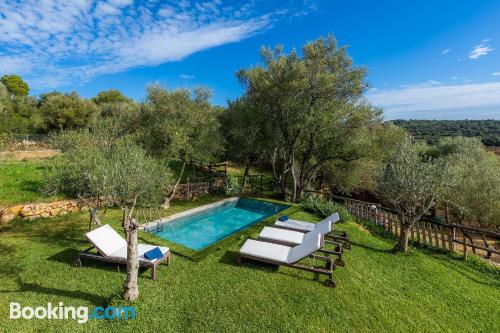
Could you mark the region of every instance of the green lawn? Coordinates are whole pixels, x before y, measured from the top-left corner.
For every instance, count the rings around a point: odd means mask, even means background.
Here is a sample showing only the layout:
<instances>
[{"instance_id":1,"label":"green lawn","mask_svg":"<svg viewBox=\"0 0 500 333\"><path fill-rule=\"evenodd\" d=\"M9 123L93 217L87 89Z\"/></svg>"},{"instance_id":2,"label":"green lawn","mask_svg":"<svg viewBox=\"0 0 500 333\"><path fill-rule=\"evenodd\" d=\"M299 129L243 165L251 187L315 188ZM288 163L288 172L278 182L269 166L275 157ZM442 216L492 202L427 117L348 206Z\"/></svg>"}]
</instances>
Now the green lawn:
<instances>
[{"instance_id":1,"label":"green lawn","mask_svg":"<svg viewBox=\"0 0 500 333\"><path fill-rule=\"evenodd\" d=\"M87 305L91 307L117 303L126 270L117 271L116 266L85 262L81 269L70 266L77 252L87 246L83 236L88 218L83 214L74 214L56 218L33 221L14 221L0 231L0 330L12 332L49 331L150 332L179 331L198 332L281 331L304 332L358 332L362 331L391 332L500 332L500 272L474 259L466 262L446 255L418 249L406 255L389 253L393 243L373 235L354 222L341 223L339 227L349 232L354 248L345 254L346 266L335 271L336 289L328 289L310 273L247 262L240 266L234 265L235 253L244 241L242 236L234 237L215 249L199 262L174 255L172 268L161 266L157 282L150 281L150 271L143 272L139 280L141 296L137 304L137 319L129 321L90 321L85 324L59 320L8 320L8 302L18 302L24 305L44 305L48 302L77 306ZM120 211L112 210L102 219L119 228ZM187 209L200 203L174 203L171 212ZM319 219L300 210L294 217L311 220ZM202 203L219 199L209 196ZM250 232L255 236L259 228L252 228Z\"/></svg>"},{"instance_id":2,"label":"green lawn","mask_svg":"<svg viewBox=\"0 0 500 333\"><path fill-rule=\"evenodd\" d=\"M45 159L43 160L30 160L17 162L9 161L0 163L0 206L8 206L23 203L50 201L64 198L62 196L46 196L41 194L40 190L43 185L43 179L46 169L50 164L50 160Z\"/></svg>"}]
</instances>

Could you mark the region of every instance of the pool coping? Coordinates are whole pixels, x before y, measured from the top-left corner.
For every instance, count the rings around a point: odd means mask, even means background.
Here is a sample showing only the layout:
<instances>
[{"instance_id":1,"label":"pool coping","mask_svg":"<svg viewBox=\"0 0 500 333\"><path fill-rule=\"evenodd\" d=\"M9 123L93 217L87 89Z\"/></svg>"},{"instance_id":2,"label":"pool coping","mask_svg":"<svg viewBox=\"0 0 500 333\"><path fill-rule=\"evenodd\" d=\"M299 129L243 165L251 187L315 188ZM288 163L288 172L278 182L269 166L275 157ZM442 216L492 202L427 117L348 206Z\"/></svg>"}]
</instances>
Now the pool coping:
<instances>
[{"instance_id":1,"label":"pool coping","mask_svg":"<svg viewBox=\"0 0 500 333\"><path fill-rule=\"evenodd\" d=\"M180 218L212 208L222 205L228 202L238 201L239 197L231 197L229 198L223 199L215 202L197 207L184 211L170 215L164 218L162 217L154 221L145 223L139 226L138 230L149 232L148 227L155 226L159 224L165 224L171 222L172 220Z\"/></svg>"},{"instance_id":2,"label":"pool coping","mask_svg":"<svg viewBox=\"0 0 500 333\"><path fill-rule=\"evenodd\" d=\"M298 205L268 198L259 198L247 196L239 196L219 200L215 202L190 209L169 216L161 221L170 221L171 219L181 217L187 214L203 210L209 207L215 207L226 202L231 202L240 198L244 198L276 204L288 206L285 210L270 216L245 229L236 232L217 242L199 250L194 250L177 243L161 238L151 232L144 230L145 223L139 227L140 237L143 242L169 247L171 251L175 254L189 259L195 261L201 260L211 253L224 248L236 241L242 241L249 236L257 233L264 226L273 224L280 215L289 215L301 209ZM150 222L149 225L156 224L156 222Z\"/></svg>"}]
</instances>

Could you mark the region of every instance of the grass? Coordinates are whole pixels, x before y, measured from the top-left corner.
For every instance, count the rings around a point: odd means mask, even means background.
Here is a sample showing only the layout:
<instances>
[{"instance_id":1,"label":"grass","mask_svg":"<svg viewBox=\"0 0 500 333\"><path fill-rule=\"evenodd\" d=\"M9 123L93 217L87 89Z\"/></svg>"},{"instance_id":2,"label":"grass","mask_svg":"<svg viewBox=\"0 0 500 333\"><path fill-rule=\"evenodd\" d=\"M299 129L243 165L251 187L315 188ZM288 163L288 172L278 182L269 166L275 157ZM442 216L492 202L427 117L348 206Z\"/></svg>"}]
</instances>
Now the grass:
<instances>
[{"instance_id":1,"label":"grass","mask_svg":"<svg viewBox=\"0 0 500 333\"><path fill-rule=\"evenodd\" d=\"M7 161L0 164L0 206L9 206L22 203L40 202L57 200L63 198L63 196L47 196L42 194L41 191L46 168L51 164L50 160L45 159L43 160L31 160L15 162L16 161Z\"/></svg>"},{"instance_id":2,"label":"grass","mask_svg":"<svg viewBox=\"0 0 500 333\"><path fill-rule=\"evenodd\" d=\"M125 269L117 270L116 266L86 261L81 269L70 266L77 253L88 245L83 238L88 217L82 213L31 222L15 220L0 231L0 331L131 332L148 331L169 332L184 331L203 332L276 331L357 332L361 331L408 332L498 332L500 328L500 272L476 260L463 261L445 254L413 249L407 255L390 253L392 242L372 234L361 226L353 222L342 223L338 227L349 232L354 248L345 254L346 267L337 269L334 276L338 287L334 289L326 288L311 273L248 262L235 266L235 253L244 241L243 237L237 237L216 248L199 261L174 255L172 268L161 266L157 282L150 281L150 271L143 272L139 278L140 298L137 304L137 320L125 321L94 320L80 325L76 321L48 320L8 320L9 301L34 306L62 302L66 305L95 307L110 304L117 305L125 275ZM112 210L102 219L119 230L120 211ZM199 202L172 203L171 213L197 206ZM292 217L310 220L319 218L298 210ZM255 237L258 230L250 229L249 233ZM218 199L212 196L202 203Z\"/></svg>"}]
</instances>

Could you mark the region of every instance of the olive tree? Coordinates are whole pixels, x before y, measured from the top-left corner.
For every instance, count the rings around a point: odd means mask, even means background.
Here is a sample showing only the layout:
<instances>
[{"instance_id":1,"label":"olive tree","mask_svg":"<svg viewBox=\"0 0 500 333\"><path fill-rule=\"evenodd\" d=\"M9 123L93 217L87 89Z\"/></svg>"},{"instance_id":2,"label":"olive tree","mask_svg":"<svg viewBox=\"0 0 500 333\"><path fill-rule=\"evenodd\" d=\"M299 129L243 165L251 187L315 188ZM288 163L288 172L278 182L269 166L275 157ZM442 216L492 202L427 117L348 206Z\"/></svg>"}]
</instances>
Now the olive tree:
<instances>
[{"instance_id":1,"label":"olive tree","mask_svg":"<svg viewBox=\"0 0 500 333\"><path fill-rule=\"evenodd\" d=\"M378 196L387 201L396 209L401 226L401 230L399 240L395 246L394 250L398 251L407 252L408 247L409 233L412 227L424 214L428 212L432 205L442 196L449 181L447 164L440 160L431 159L423 154L423 148L411 138L404 138L397 146L393 154L389 159L379 176L377 183L376 192Z\"/></svg>"},{"instance_id":2,"label":"olive tree","mask_svg":"<svg viewBox=\"0 0 500 333\"><path fill-rule=\"evenodd\" d=\"M220 114L219 119L221 126L221 135L224 140L225 156L230 160L237 163L241 163L245 167L242 181L240 191L244 188L250 165L262 161L265 152L265 148L263 135L265 135L264 122L259 118L261 114L246 98L241 98L234 101L229 101L227 110Z\"/></svg>"},{"instance_id":3,"label":"olive tree","mask_svg":"<svg viewBox=\"0 0 500 333\"><path fill-rule=\"evenodd\" d=\"M358 159L362 156L360 149L366 131L380 120L381 111L367 103L364 96L367 86L365 68L354 66L344 47L339 47L333 35L306 44L302 49L302 56L295 51L284 55L282 46L274 49L265 48L261 50L263 65L240 71L238 77L246 89L245 96L262 115L262 127L267 132L260 136L265 141L275 180L284 197L291 178L292 201L299 199L303 191L315 177L318 171L326 164L333 161L349 161Z\"/></svg>"},{"instance_id":4,"label":"olive tree","mask_svg":"<svg viewBox=\"0 0 500 333\"><path fill-rule=\"evenodd\" d=\"M129 301L137 300L139 293L139 289L137 281L139 265L137 235L138 221L133 218L133 214L138 204L147 205L157 205L161 200L162 196L170 182L169 172L162 163L151 157L128 135L120 135L108 121L100 126L95 126L89 130L76 130L63 134L62 142L63 154L56 165L55 174L55 188L68 191L76 195L91 208L90 226L100 223L96 213L99 208L109 206L119 206L122 210L122 226L127 242L127 276L123 291L123 298Z\"/></svg>"},{"instance_id":5,"label":"olive tree","mask_svg":"<svg viewBox=\"0 0 500 333\"><path fill-rule=\"evenodd\" d=\"M94 102L80 97L75 91L69 94L51 93L43 95L40 100L40 110L45 120L47 129L50 130L61 130L86 127L97 117L98 109Z\"/></svg>"},{"instance_id":6,"label":"olive tree","mask_svg":"<svg viewBox=\"0 0 500 333\"><path fill-rule=\"evenodd\" d=\"M166 159L181 159L182 166L176 181L172 187L169 195L165 197L164 207L168 207L183 176L187 162L191 158L210 158L217 154L222 148L218 132L218 123L215 112L209 102L210 94L208 90L200 88L191 91L187 89L168 90L160 85L149 85L147 89L147 96L145 101L140 107L136 131L138 139L151 154Z\"/></svg>"}]
</instances>

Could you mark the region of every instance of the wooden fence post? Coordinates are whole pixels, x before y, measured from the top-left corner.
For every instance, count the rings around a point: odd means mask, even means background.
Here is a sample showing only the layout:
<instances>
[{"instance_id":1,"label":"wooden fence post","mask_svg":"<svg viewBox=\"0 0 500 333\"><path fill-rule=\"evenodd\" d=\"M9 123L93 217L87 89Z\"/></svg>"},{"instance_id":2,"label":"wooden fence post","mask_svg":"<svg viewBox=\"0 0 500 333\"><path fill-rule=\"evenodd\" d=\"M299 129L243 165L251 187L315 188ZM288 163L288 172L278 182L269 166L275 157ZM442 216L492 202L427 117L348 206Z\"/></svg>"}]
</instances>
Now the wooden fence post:
<instances>
[{"instance_id":1,"label":"wooden fence post","mask_svg":"<svg viewBox=\"0 0 500 333\"><path fill-rule=\"evenodd\" d=\"M454 225L449 231L449 249L452 253L453 252L455 251L454 244L455 237L456 231Z\"/></svg>"},{"instance_id":2,"label":"wooden fence post","mask_svg":"<svg viewBox=\"0 0 500 333\"><path fill-rule=\"evenodd\" d=\"M427 223L428 231L427 229L428 233L428 236L429 246L433 247L432 234L432 225L431 223Z\"/></svg>"},{"instance_id":3,"label":"wooden fence post","mask_svg":"<svg viewBox=\"0 0 500 333\"><path fill-rule=\"evenodd\" d=\"M442 247L445 251L447 249L446 236L446 230L445 232L446 228L443 226L441 226L441 241Z\"/></svg>"},{"instance_id":4,"label":"wooden fence post","mask_svg":"<svg viewBox=\"0 0 500 333\"><path fill-rule=\"evenodd\" d=\"M468 259L467 258L467 240L464 232L462 229L463 245L463 250L464 260Z\"/></svg>"},{"instance_id":5,"label":"wooden fence post","mask_svg":"<svg viewBox=\"0 0 500 333\"><path fill-rule=\"evenodd\" d=\"M416 226L417 239L417 243L421 244L420 243L421 239L420 234L420 223L421 222L417 221Z\"/></svg>"},{"instance_id":6,"label":"wooden fence post","mask_svg":"<svg viewBox=\"0 0 500 333\"><path fill-rule=\"evenodd\" d=\"M426 222L422 222L422 236L423 244L426 245L427 245L427 234L426 230L427 224Z\"/></svg>"}]
</instances>

